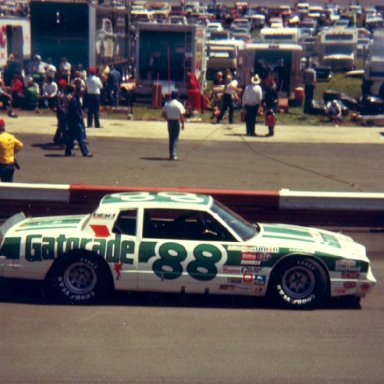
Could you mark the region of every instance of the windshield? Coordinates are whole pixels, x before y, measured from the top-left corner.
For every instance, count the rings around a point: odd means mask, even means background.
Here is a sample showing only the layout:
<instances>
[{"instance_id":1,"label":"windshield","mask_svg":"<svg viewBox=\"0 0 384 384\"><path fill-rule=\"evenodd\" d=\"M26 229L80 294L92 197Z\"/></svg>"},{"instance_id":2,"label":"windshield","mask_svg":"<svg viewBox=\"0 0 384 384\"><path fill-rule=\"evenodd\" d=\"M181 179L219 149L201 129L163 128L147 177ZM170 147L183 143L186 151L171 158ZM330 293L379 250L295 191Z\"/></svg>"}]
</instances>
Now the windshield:
<instances>
[{"instance_id":1,"label":"windshield","mask_svg":"<svg viewBox=\"0 0 384 384\"><path fill-rule=\"evenodd\" d=\"M256 234L258 230L256 226L250 223L240 216L232 211L228 208L219 202L215 200L212 205L211 209L215 213L235 232L240 236L243 241L249 240L251 238Z\"/></svg>"}]
</instances>

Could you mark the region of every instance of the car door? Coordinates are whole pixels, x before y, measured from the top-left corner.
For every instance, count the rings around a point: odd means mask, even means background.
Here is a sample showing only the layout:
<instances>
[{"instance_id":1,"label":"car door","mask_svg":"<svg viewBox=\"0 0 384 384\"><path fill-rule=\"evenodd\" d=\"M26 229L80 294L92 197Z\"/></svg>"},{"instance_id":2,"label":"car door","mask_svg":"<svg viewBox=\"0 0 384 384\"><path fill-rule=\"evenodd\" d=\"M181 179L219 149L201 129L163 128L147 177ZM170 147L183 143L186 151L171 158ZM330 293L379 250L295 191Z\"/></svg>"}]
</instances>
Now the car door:
<instances>
[{"instance_id":1,"label":"car door","mask_svg":"<svg viewBox=\"0 0 384 384\"><path fill-rule=\"evenodd\" d=\"M195 210L175 209L144 209L143 220L142 237L139 248L139 267L138 280L139 290L148 291L182 292L193 293L216 292L220 291L220 286L227 283L227 278L222 272L227 260L227 246L235 241L228 231L207 212Z\"/></svg>"},{"instance_id":2,"label":"car door","mask_svg":"<svg viewBox=\"0 0 384 384\"><path fill-rule=\"evenodd\" d=\"M138 214L138 209L129 209L120 211L114 223L112 230L114 237L107 245L109 253L116 255L116 262L111 267L113 270L113 276L115 280L115 288L122 290L137 290L138 288L137 280L138 260L138 243L137 238L138 224L137 220Z\"/></svg>"}]
</instances>

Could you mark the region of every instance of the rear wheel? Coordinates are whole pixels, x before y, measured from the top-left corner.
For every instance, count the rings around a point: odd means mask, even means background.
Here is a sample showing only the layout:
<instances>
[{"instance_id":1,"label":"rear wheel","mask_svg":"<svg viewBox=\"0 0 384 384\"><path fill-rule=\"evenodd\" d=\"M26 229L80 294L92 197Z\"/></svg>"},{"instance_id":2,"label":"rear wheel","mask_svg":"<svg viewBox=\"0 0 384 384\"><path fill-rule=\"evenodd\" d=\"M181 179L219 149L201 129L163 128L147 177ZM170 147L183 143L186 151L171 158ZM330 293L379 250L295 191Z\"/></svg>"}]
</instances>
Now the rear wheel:
<instances>
[{"instance_id":1,"label":"rear wheel","mask_svg":"<svg viewBox=\"0 0 384 384\"><path fill-rule=\"evenodd\" d=\"M62 257L56 260L48 277L47 282L50 296L65 302L76 304L84 304L97 302L107 295L111 290L112 286L110 272L104 260L94 255L80 252L73 252Z\"/></svg>"},{"instance_id":2,"label":"rear wheel","mask_svg":"<svg viewBox=\"0 0 384 384\"><path fill-rule=\"evenodd\" d=\"M309 258L293 258L282 262L273 273L271 285L272 294L285 306L296 308L309 308L318 306L326 294L328 285L327 280L327 276L323 268L315 261Z\"/></svg>"}]
</instances>

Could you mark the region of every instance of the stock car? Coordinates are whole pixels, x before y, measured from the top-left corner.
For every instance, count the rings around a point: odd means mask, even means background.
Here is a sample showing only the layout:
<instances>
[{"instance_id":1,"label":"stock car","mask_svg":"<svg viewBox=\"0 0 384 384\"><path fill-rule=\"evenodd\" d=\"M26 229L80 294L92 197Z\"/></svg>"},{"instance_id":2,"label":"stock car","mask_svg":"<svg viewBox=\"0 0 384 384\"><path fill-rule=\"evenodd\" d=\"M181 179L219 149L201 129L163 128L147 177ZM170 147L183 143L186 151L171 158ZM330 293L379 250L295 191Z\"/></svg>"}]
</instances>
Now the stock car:
<instances>
[{"instance_id":1,"label":"stock car","mask_svg":"<svg viewBox=\"0 0 384 384\"><path fill-rule=\"evenodd\" d=\"M114 290L267 296L290 308L304 308L318 306L326 297L347 296L363 297L371 291L376 282L364 246L341 234L314 228L280 224L250 223L208 195L173 192L130 192L110 194L102 198L97 209L92 213L85 215L27 218L21 213L9 218L0 229L3 235L0 251L0 276L7 278L33 279L45 281L48 293L61 300L71 303L94 303Z\"/></svg>"}]
</instances>

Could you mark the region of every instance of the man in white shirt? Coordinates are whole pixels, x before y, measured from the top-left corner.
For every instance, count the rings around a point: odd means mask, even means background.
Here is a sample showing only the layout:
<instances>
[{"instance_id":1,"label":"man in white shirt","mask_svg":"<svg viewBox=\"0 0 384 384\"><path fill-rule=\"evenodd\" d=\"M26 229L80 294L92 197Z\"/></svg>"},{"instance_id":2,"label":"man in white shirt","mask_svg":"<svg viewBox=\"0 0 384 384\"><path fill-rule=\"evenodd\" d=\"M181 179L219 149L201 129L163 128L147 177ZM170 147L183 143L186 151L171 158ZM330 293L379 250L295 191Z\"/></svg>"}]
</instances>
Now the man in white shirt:
<instances>
[{"instance_id":1,"label":"man in white shirt","mask_svg":"<svg viewBox=\"0 0 384 384\"><path fill-rule=\"evenodd\" d=\"M169 155L170 160L177 160L177 156L176 149L179 136L180 132L180 123L181 125L181 129L184 130L184 117L185 111L184 107L177 99L177 92L173 91L171 94L171 101L166 102L162 110L162 117L168 122L169 144Z\"/></svg>"},{"instance_id":2,"label":"man in white shirt","mask_svg":"<svg viewBox=\"0 0 384 384\"><path fill-rule=\"evenodd\" d=\"M99 77L96 75L97 71L95 67L90 67L88 71L89 75L86 80L86 106L88 111L87 116L87 124L88 128L91 128L93 124L94 119L95 128L100 128L99 112L100 106L100 95L103 85Z\"/></svg>"},{"instance_id":3,"label":"man in white shirt","mask_svg":"<svg viewBox=\"0 0 384 384\"><path fill-rule=\"evenodd\" d=\"M228 108L228 119L230 125L234 123L233 119L234 111L234 102L239 99L237 92L238 92L238 82L236 79L232 79L232 75L228 74L226 78L226 83L222 100L222 105L220 113L217 119L217 123L221 123L222 120Z\"/></svg>"},{"instance_id":4,"label":"man in white shirt","mask_svg":"<svg viewBox=\"0 0 384 384\"><path fill-rule=\"evenodd\" d=\"M246 111L246 120L245 118L246 126L246 136L256 136L255 128L256 124L256 119L259 107L262 100L262 89L260 85L260 77L256 74L250 78L250 83L246 87L242 99L242 104Z\"/></svg>"}]
</instances>

